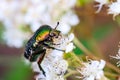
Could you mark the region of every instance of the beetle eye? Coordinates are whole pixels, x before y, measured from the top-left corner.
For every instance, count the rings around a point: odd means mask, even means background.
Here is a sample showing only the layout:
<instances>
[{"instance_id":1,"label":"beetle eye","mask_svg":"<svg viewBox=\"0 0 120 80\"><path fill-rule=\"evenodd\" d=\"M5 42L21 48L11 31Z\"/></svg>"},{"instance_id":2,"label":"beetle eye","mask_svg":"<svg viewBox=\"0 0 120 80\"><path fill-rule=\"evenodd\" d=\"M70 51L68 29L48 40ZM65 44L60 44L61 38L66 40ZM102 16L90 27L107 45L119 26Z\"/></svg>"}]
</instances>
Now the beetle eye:
<instances>
[{"instance_id":1,"label":"beetle eye","mask_svg":"<svg viewBox=\"0 0 120 80\"><path fill-rule=\"evenodd\" d=\"M52 35L56 38L59 36L57 35L59 34L55 33Z\"/></svg>"},{"instance_id":2,"label":"beetle eye","mask_svg":"<svg viewBox=\"0 0 120 80\"><path fill-rule=\"evenodd\" d=\"M50 33L50 36L54 36L54 34L52 33Z\"/></svg>"},{"instance_id":3,"label":"beetle eye","mask_svg":"<svg viewBox=\"0 0 120 80\"><path fill-rule=\"evenodd\" d=\"M56 36L55 32L51 32L50 35L50 36L54 37L52 36Z\"/></svg>"}]
</instances>

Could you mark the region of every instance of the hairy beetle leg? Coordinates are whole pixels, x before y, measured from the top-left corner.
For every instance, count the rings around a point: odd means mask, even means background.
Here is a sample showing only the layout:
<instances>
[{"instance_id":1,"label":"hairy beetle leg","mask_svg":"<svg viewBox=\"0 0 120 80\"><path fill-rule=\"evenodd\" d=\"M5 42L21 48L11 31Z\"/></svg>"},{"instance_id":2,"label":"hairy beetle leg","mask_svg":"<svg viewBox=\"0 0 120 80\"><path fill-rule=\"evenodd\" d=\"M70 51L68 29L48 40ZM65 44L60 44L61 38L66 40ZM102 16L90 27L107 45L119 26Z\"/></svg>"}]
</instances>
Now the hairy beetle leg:
<instances>
[{"instance_id":1,"label":"hairy beetle leg","mask_svg":"<svg viewBox=\"0 0 120 80\"><path fill-rule=\"evenodd\" d=\"M59 49L49 46L49 48L53 49L64 52L66 51L64 50Z\"/></svg>"},{"instance_id":2,"label":"hairy beetle leg","mask_svg":"<svg viewBox=\"0 0 120 80\"><path fill-rule=\"evenodd\" d=\"M45 77L46 77L45 72L40 64L41 64L41 63L45 56L45 53L43 53L42 53L40 58L39 56L39 59L37 63L39 68L42 72Z\"/></svg>"},{"instance_id":3,"label":"hairy beetle leg","mask_svg":"<svg viewBox=\"0 0 120 80\"><path fill-rule=\"evenodd\" d=\"M60 45L60 42L59 44L51 43L53 45Z\"/></svg>"},{"instance_id":4,"label":"hairy beetle leg","mask_svg":"<svg viewBox=\"0 0 120 80\"><path fill-rule=\"evenodd\" d=\"M42 72L45 77L46 77L45 71L43 69L39 63L38 64L39 68Z\"/></svg>"}]
</instances>

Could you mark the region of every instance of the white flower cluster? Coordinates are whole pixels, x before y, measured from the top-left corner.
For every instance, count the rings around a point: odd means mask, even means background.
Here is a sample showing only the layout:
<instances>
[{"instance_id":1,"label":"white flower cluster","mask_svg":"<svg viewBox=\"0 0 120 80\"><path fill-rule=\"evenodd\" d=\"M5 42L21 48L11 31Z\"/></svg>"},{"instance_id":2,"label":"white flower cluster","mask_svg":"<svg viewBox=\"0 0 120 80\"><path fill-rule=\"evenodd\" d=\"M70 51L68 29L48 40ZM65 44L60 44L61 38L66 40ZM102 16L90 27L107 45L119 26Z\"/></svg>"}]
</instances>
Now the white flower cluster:
<instances>
[{"instance_id":1,"label":"white flower cluster","mask_svg":"<svg viewBox=\"0 0 120 80\"><path fill-rule=\"evenodd\" d=\"M72 9L74 6L76 2L76 0L50 0L52 1L46 0L1 0L0 3L0 22L2 22L6 29L4 35L11 34L5 37L4 38L8 44L8 45L17 47L21 47L24 40L25 39L22 37L18 35L22 35L20 29L21 25L23 27L28 27L25 25L29 25L31 30L32 31L34 32L35 31L42 25L46 24L51 25L52 28L54 28L54 24L59 21L60 23L59 27L57 28L65 34L68 33L71 28L71 26L78 24L79 20L77 16ZM18 31L13 32L8 30L13 29ZM23 35L24 36L29 36L27 35ZM14 42L15 42L16 42L15 45ZM18 43L17 46L16 43L17 43ZM17 39L14 38L19 38ZM22 40L20 39L24 39ZM12 43L9 43L10 42Z\"/></svg>"},{"instance_id":2,"label":"white flower cluster","mask_svg":"<svg viewBox=\"0 0 120 80\"><path fill-rule=\"evenodd\" d=\"M98 7L98 11L97 9L96 13L99 13L103 6L104 5L108 3L108 0L94 0L98 3L100 3L94 7Z\"/></svg>"},{"instance_id":3,"label":"white flower cluster","mask_svg":"<svg viewBox=\"0 0 120 80\"><path fill-rule=\"evenodd\" d=\"M101 78L105 76L104 75L103 69L105 66L105 61L103 60L98 61L94 60L95 61L91 60L90 62L84 63L83 62L83 67L79 69L78 68L78 72L83 76L79 77L79 76L76 78L83 78L83 80L101 80Z\"/></svg>"},{"instance_id":4,"label":"white flower cluster","mask_svg":"<svg viewBox=\"0 0 120 80\"><path fill-rule=\"evenodd\" d=\"M16 48L20 48L25 40L29 38L30 36L30 34L26 32L26 33L23 32L17 29L18 28L8 27L10 28L6 28L6 30L3 35L3 37L8 45L11 47L15 46Z\"/></svg>"},{"instance_id":5,"label":"white flower cluster","mask_svg":"<svg viewBox=\"0 0 120 80\"><path fill-rule=\"evenodd\" d=\"M103 5L106 5L108 8L108 14L113 14L113 20L114 20L116 16L120 14L120 0L118 0L115 2L111 2L108 0L94 0L100 4L96 6L98 7L98 10L96 11L98 14L98 11L99 13Z\"/></svg>"},{"instance_id":6,"label":"white flower cluster","mask_svg":"<svg viewBox=\"0 0 120 80\"><path fill-rule=\"evenodd\" d=\"M46 76L43 75L40 70L37 64L35 63L37 62L33 63L32 67L35 72L39 72L40 74L35 77L36 79L37 80L64 80L64 75L68 67L68 65L67 60L66 62L63 58L63 54L64 52L62 51L57 50L53 49L55 50L51 49L47 49L45 57L41 64L42 67L45 72L45 74ZM61 43L60 45L56 45L55 49L56 48L58 48L62 50L66 50L64 51L67 52L69 52L73 50L74 46L70 44L72 44L71 40L72 41L74 37L74 35L72 34L67 37L60 35L62 36L58 36L62 38L60 39L61 38L56 38L59 40L55 40L58 42L56 43ZM69 47L69 51L68 49Z\"/></svg>"},{"instance_id":7,"label":"white flower cluster","mask_svg":"<svg viewBox=\"0 0 120 80\"><path fill-rule=\"evenodd\" d=\"M118 67L120 67L120 49L119 47L118 54L115 55L117 56L109 56L118 60L119 60L116 64L117 64Z\"/></svg>"},{"instance_id":8,"label":"white flower cluster","mask_svg":"<svg viewBox=\"0 0 120 80\"><path fill-rule=\"evenodd\" d=\"M118 0L117 1L112 3L109 5L108 14L113 14L113 18L114 20L116 16L120 14L120 1Z\"/></svg>"}]
</instances>

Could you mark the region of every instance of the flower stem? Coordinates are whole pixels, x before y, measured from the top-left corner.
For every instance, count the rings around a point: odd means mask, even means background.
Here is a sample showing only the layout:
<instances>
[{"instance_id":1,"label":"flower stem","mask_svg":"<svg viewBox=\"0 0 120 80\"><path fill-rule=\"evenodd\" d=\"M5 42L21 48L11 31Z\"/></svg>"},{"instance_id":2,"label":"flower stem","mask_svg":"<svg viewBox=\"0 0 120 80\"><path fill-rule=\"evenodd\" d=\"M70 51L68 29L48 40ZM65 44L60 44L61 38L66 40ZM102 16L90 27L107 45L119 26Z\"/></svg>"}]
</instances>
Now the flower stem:
<instances>
[{"instance_id":1,"label":"flower stem","mask_svg":"<svg viewBox=\"0 0 120 80\"><path fill-rule=\"evenodd\" d=\"M119 76L119 75L112 73L108 72L104 72L106 76L109 76L113 78L114 77L115 78Z\"/></svg>"},{"instance_id":2,"label":"flower stem","mask_svg":"<svg viewBox=\"0 0 120 80\"><path fill-rule=\"evenodd\" d=\"M73 51L71 54L74 58L74 60L75 58L77 62L78 60L79 64L79 66L82 62L74 53Z\"/></svg>"},{"instance_id":3,"label":"flower stem","mask_svg":"<svg viewBox=\"0 0 120 80\"><path fill-rule=\"evenodd\" d=\"M87 55L93 57L92 53L79 41L76 37L74 39L74 43ZM95 57L94 56L94 58L95 58Z\"/></svg>"},{"instance_id":4,"label":"flower stem","mask_svg":"<svg viewBox=\"0 0 120 80\"><path fill-rule=\"evenodd\" d=\"M104 58L103 54L100 53L102 53L98 47L96 40L93 38L92 38L88 41L90 41L91 44L92 42L92 46L91 46L93 49L95 55L103 59L104 59Z\"/></svg>"},{"instance_id":5,"label":"flower stem","mask_svg":"<svg viewBox=\"0 0 120 80\"><path fill-rule=\"evenodd\" d=\"M74 70L74 71L69 69L68 72L70 72L63 77L66 78L73 74L77 74L78 72Z\"/></svg>"}]
</instances>

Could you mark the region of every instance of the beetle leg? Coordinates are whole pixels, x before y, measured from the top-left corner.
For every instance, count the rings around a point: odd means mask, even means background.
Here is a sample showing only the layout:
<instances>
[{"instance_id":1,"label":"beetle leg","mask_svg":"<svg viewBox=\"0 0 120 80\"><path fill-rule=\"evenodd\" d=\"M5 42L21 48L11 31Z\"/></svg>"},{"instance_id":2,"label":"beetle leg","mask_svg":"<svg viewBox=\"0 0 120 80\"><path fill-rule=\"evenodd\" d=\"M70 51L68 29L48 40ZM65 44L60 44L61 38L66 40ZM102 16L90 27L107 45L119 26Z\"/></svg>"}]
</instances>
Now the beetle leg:
<instances>
[{"instance_id":1,"label":"beetle leg","mask_svg":"<svg viewBox=\"0 0 120 80\"><path fill-rule=\"evenodd\" d=\"M59 44L61 43L57 44L51 42L52 45L61 45Z\"/></svg>"},{"instance_id":2,"label":"beetle leg","mask_svg":"<svg viewBox=\"0 0 120 80\"><path fill-rule=\"evenodd\" d=\"M57 50L64 52L66 51L64 50L59 49L49 46L49 48Z\"/></svg>"},{"instance_id":3,"label":"beetle leg","mask_svg":"<svg viewBox=\"0 0 120 80\"><path fill-rule=\"evenodd\" d=\"M44 44L49 45L60 45L60 43L58 44L56 44L52 42L44 42Z\"/></svg>"},{"instance_id":4,"label":"beetle leg","mask_svg":"<svg viewBox=\"0 0 120 80\"><path fill-rule=\"evenodd\" d=\"M52 46L51 47L49 42L49 44L45 42L44 41L44 45L48 48L49 48L57 50L64 52L66 51L64 50L58 49Z\"/></svg>"},{"instance_id":5,"label":"beetle leg","mask_svg":"<svg viewBox=\"0 0 120 80\"><path fill-rule=\"evenodd\" d=\"M45 72L39 63L38 64L38 65L44 76L46 76Z\"/></svg>"},{"instance_id":6,"label":"beetle leg","mask_svg":"<svg viewBox=\"0 0 120 80\"><path fill-rule=\"evenodd\" d=\"M44 76L46 76L45 73L45 72L41 66L41 63L45 56L45 53L41 54L41 55L37 63Z\"/></svg>"}]
</instances>

